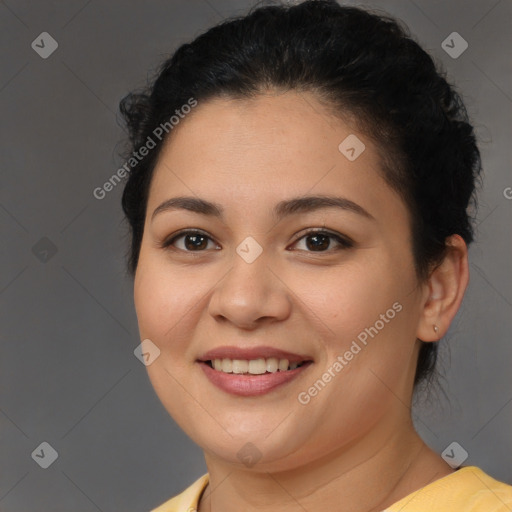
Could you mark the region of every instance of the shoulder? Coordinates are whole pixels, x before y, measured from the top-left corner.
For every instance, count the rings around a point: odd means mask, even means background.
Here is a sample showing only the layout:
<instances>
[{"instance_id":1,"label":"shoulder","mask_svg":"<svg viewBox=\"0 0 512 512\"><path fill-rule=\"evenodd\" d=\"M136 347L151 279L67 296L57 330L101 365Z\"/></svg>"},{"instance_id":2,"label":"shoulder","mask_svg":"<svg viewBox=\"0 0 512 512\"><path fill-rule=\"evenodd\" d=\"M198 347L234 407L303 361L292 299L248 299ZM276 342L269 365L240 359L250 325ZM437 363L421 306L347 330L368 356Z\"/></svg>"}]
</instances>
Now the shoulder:
<instances>
[{"instance_id":1,"label":"shoulder","mask_svg":"<svg viewBox=\"0 0 512 512\"><path fill-rule=\"evenodd\" d=\"M208 483L209 479L208 474L205 474L198 479L182 492L178 495L163 503L150 512L195 512L198 505L199 498Z\"/></svg>"},{"instance_id":2,"label":"shoulder","mask_svg":"<svg viewBox=\"0 0 512 512\"><path fill-rule=\"evenodd\" d=\"M390 507L383 512L422 512L426 510L433 512L508 512L512 509L512 486L495 479L476 466L466 466L447 476L439 479L412 493Z\"/></svg>"}]
</instances>

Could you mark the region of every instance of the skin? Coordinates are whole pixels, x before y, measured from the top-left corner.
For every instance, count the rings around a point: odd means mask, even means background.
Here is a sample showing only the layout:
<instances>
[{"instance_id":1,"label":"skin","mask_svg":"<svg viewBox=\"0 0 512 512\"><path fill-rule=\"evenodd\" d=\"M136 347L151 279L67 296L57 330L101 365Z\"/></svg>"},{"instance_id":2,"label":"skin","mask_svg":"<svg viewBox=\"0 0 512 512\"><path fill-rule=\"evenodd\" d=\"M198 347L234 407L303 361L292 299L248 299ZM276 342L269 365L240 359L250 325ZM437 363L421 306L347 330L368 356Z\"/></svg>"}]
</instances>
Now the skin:
<instances>
[{"instance_id":1,"label":"skin","mask_svg":"<svg viewBox=\"0 0 512 512\"><path fill-rule=\"evenodd\" d=\"M172 417L204 451L210 482L199 503L199 511L274 510L314 512L342 508L355 512L380 511L415 490L454 471L420 439L411 422L410 409L419 341L435 342L444 335L459 307L468 282L467 246L458 234L449 238L447 256L426 282L419 282L413 264L409 210L399 196L383 179L376 145L354 125L333 116L310 93L268 92L250 100L214 99L200 104L175 128L161 153L150 188L145 226L134 286L134 294L141 339L149 338L160 348L161 354L147 369L153 388ZM206 351L222 345L256 346L267 345L310 356L315 362L294 381L259 397L236 397L212 386L195 360ZM403 308L306 406L298 402L298 393L308 390L365 329L373 325L397 301ZM351 211L333 208L290 215L277 222L270 210L282 200L305 195L345 196L369 212L373 220ZM151 219L152 212L164 201L175 196L194 196L220 204L224 209L224 220L180 209L162 212ZM326 248L316 250L306 232L317 227L352 238L355 247L341 249L334 238ZM203 230L208 237L199 251L186 244L183 237L165 249L162 243L184 228ZM238 245L250 235L262 246L263 253L250 265L235 252ZM350 133L365 143L365 152L351 162L337 148ZM248 441L255 445L262 458L248 468L236 456Z\"/></svg>"}]
</instances>

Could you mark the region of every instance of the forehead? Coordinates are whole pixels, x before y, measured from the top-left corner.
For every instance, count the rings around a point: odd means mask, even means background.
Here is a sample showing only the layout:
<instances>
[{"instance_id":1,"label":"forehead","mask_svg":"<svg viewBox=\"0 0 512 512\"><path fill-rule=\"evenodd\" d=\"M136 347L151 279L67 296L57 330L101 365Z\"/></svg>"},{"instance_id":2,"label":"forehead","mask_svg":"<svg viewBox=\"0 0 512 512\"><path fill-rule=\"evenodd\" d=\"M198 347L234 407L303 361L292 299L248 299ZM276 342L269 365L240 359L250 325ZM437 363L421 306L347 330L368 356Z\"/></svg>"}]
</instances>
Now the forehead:
<instances>
[{"instance_id":1,"label":"forehead","mask_svg":"<svg viewBox=\"0 0 512 512\"><path fill-rule=\"evenodd\" d=\"M148 208L173 195L195 195L217 202L253 208L271 203L276 204L284 198L310 194L342 194L379 214L379 208L395 207L394 216L406 214L401 200L382 178L380 158L373 142L350 123L332 115L312 94L289 91L285 93L271 93L248 99L215 98L201 103L172 131L161 152L152 182Z\"/></svg>"},{"instance_id":2,"label":"forehead","mask_svg":"<svg viewBox=\"0 0 512 512\"><path fill-rule=\"evenodd\" d=\"M216 98L199 103L192 113L172 132L165 149L175 153L195 147L199 153L192 156L206 158L211 155L216 158L221 158L225 161L239 159L246 161L254 167L263 167L263 163L278 162L288 159L298 160L302 156L313 155L318 162L319 151L324 152L330 145L330 149L324 157L329 158L337 154L340 135L353 133L355 129L332 115L311 93L288 91L286 92L270 92L248 99ZM264 161L248 161L249 157L257 153Z\"/></svg>"}]
</instances>

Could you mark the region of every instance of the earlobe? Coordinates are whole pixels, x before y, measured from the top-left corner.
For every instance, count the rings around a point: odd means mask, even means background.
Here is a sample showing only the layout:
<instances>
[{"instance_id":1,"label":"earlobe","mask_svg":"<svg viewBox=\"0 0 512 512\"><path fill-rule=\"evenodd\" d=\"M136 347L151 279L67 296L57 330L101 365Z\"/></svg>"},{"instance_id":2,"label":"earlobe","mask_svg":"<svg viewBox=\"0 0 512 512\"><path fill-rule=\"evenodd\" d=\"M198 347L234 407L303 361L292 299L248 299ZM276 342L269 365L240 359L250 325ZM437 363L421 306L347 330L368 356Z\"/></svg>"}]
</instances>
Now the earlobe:
<instances>
[{"instance_id":1,"label":"earlobe","mask_svg":"<svg viewBox=\"0 0 512 512\"><path fill-rule=\"evenodd\" d=\"M446 255L442 262L432 272L425 284L426 290L426 297L423 304L417 332L417 338L426 342L435 342L445 335L462 302L463 297L469 281L469 275L467 247L463 239L458 235L452 235L446 239Z\"/></svg>"}]
</instances>

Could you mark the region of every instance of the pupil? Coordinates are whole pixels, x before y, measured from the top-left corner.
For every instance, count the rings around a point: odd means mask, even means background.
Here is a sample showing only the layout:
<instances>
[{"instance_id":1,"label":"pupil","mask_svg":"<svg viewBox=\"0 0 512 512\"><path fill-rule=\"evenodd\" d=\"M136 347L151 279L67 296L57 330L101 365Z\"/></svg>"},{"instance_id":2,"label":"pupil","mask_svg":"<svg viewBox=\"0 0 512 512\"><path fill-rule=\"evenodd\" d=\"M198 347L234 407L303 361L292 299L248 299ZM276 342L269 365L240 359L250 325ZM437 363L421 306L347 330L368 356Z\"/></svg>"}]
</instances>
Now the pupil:
<instances>
[{"instance_id":1,"label":"pupil","mask_svg":"<svg viewBox=\"0 0 512 512\"><path fill-rule=\"evenodd\" d=\"M330 243L329 236L321 234L315 234L307 237L307 243L308 249L318 250L327 249ZM199 249L203 249L207 247L206 237L202 235L187 235L185 238L185 245L188 249L192 248Z\"/></svg>"},{"instance_id":2,"label":"pupil","mask_svg":"<svg viewBox=\"0 0 512 512\"><path fill-rule=\"evenodd\" d=\"M205 248L207 244L206 242L205 244L206 238L206 237L202 235L187 235L185 238L185 245L188 249L193 248L198 249ZM192 241L191 245L187 242Z\"/></svg>"},{"instance_id":3,"label":"pupil","mask_svg":"<svg viewBox=\"0 0 512 512\"><path fill-rule=\"evenodd\" d=\"M328 236L327 235L319 234L314 234L316 235L311 235L306 239L307 241L307 245L308 249L327 249L330 241ZM317 240L315 241L312 246L309 242L309 240ZM320 240L321 240L320 243L316 243Z\"/></svg>"}]
</instances>

